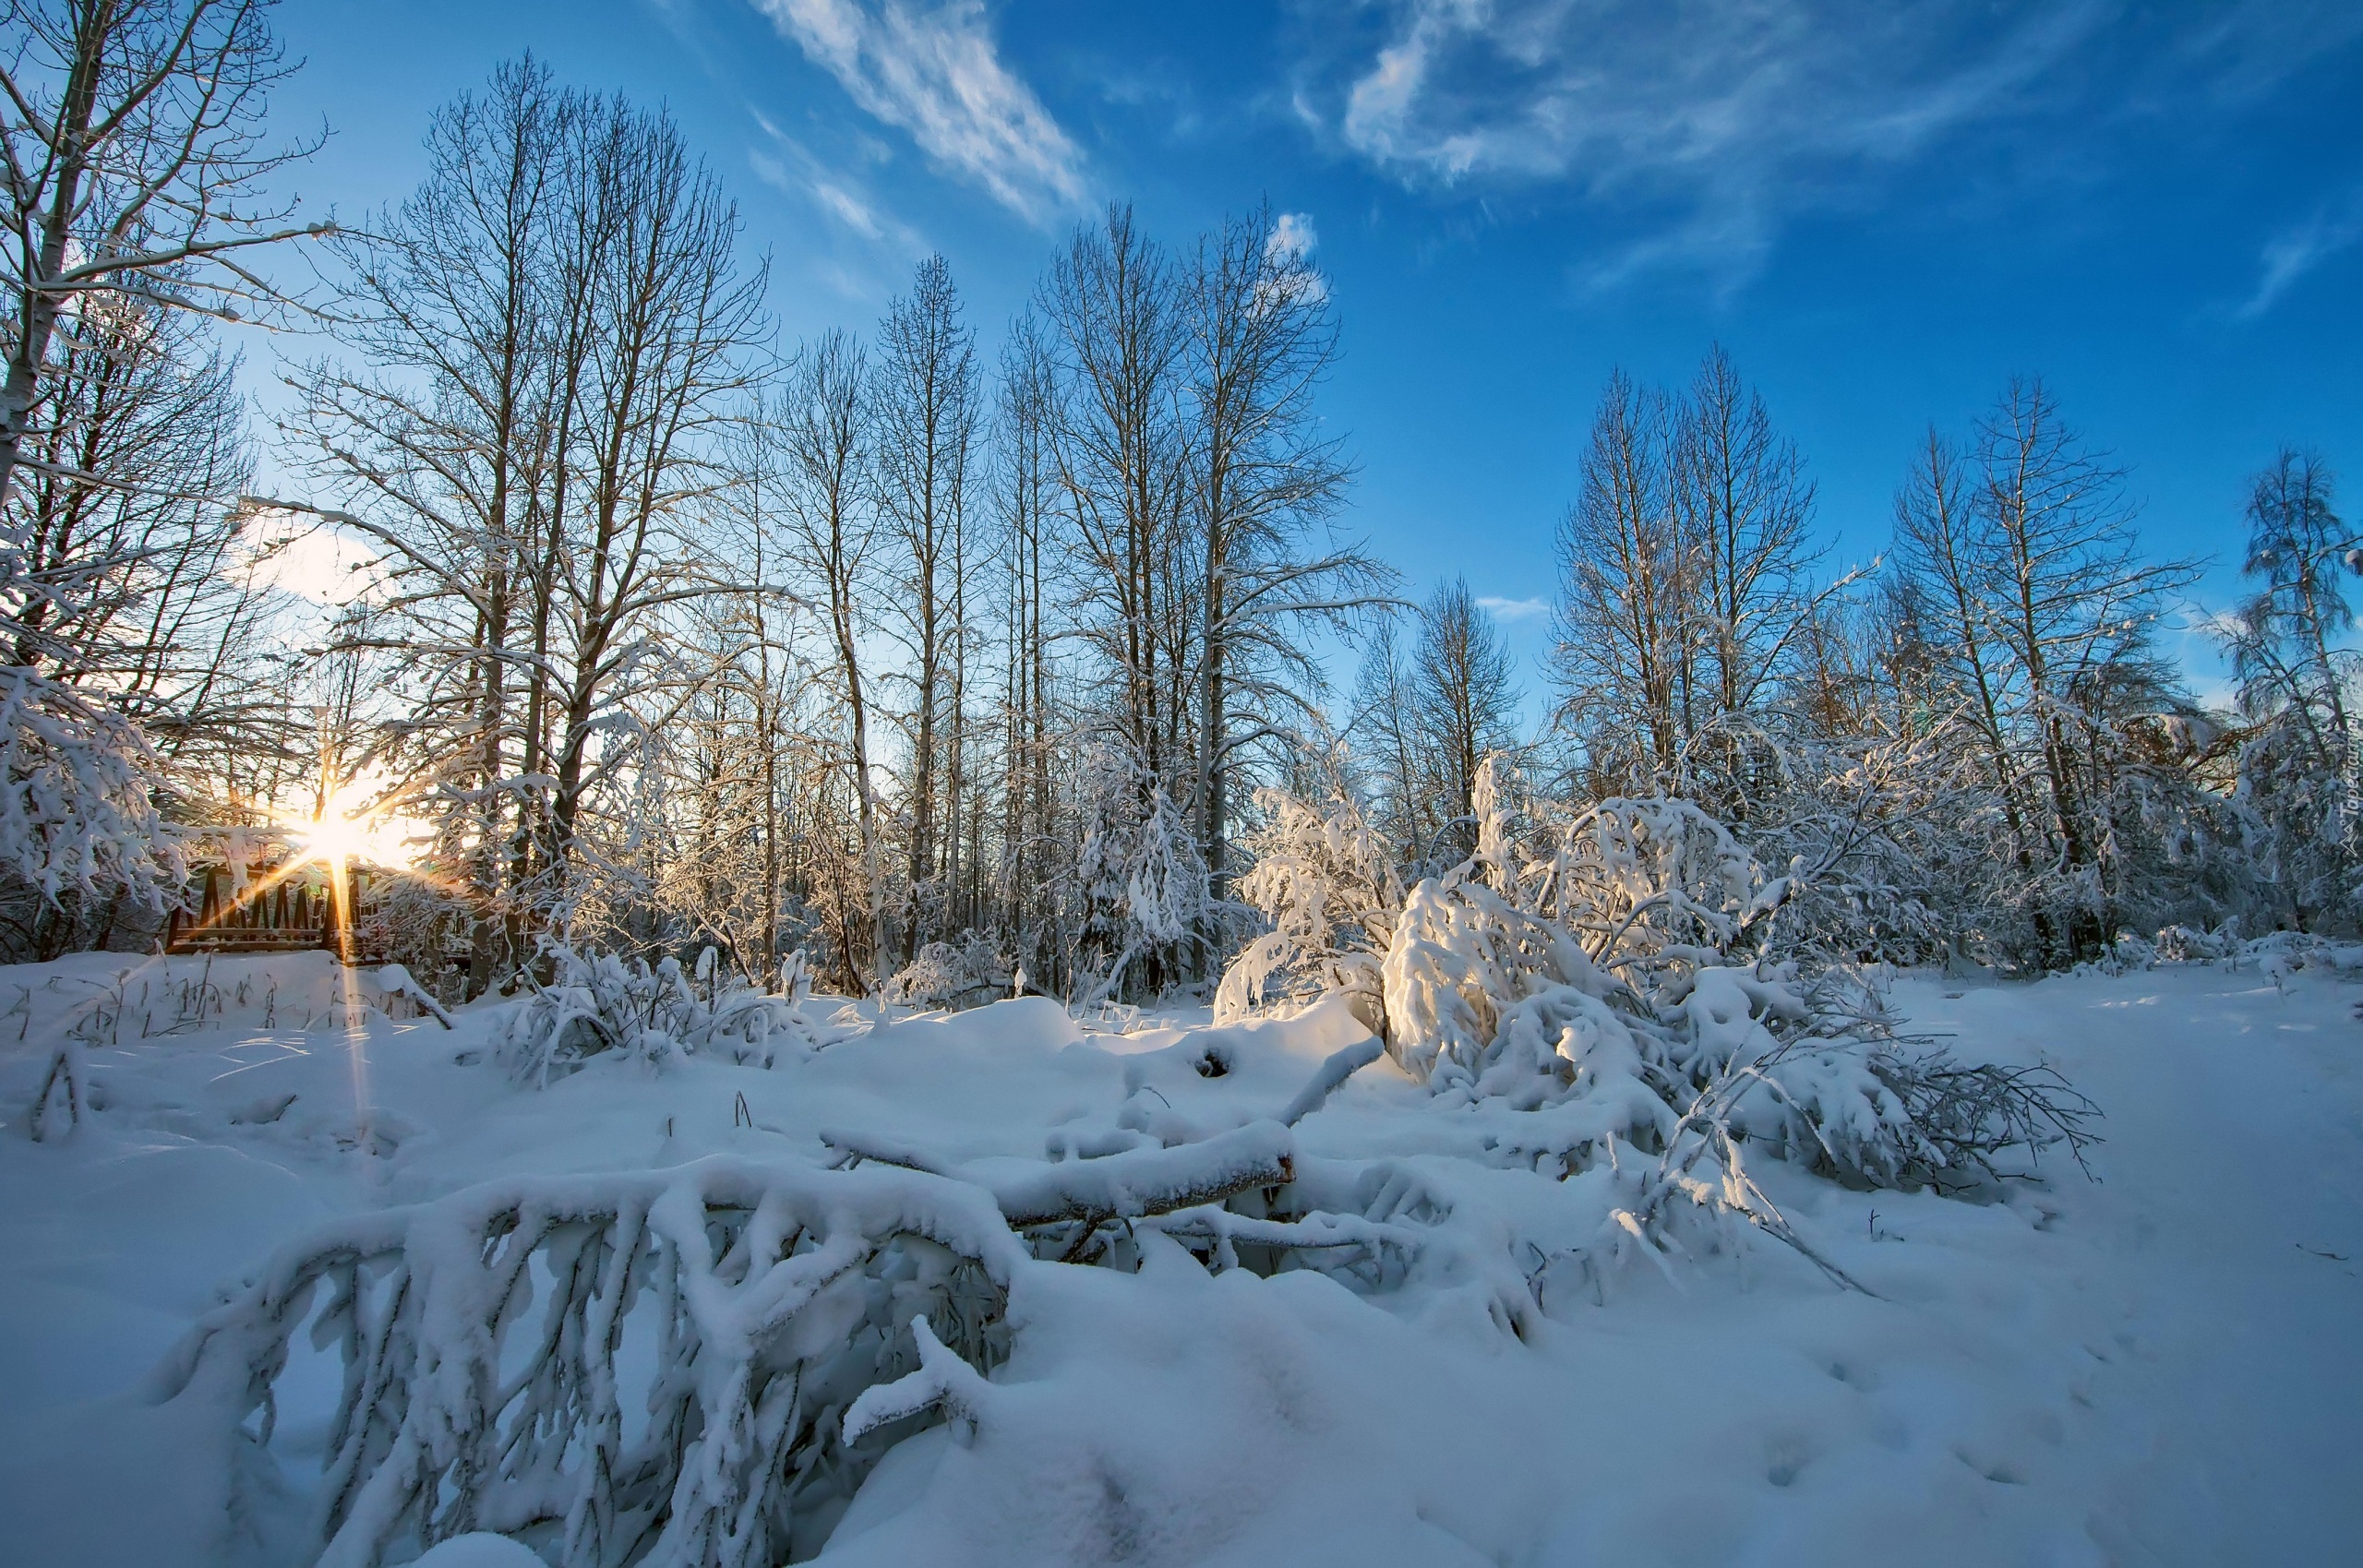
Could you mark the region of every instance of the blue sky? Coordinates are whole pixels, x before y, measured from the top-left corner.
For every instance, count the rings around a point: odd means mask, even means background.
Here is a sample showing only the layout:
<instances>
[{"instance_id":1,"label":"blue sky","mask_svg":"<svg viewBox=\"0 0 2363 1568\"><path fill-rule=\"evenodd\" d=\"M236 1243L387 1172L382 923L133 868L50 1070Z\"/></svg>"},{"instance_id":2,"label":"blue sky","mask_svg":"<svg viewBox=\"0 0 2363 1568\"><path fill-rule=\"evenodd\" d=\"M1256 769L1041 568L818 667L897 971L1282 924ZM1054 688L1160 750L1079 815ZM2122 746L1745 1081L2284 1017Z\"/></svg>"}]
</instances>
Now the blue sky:
<instances>
[{"instance_id":1,"label":"blue sky","mask_svg":"<svg viewBox=\"0 0 2363 1568\"><path fill-rule=\"evenodd\" d=\"M1345 353L1325 401L1361 467L1350 523L1420 583L1457 570L1505 611L1519 646L1540 649L1543 619L1515 607L1549 597L1551 530L1572 496L1577 444L1609 368L1675 382L1721 341L1808 457L1835 567L1877 552L1907 449L1927 422L1961 430L2015 371L2045 375L2075 424L2128 466L2156 551L2220 557L2201 594L2219 605L2235 591L2242 481L2283 441L2319 448L2349 480L2348 511L2363 509L2363 5L2287 0L2213 5L1402 0L1326 6L891 3L870 0L294 0L279 27L306 66L275 104L290 127L325 121L332 138L297 181L307 204L354 217L412 186L427 112L529 47L567 80L666 103L742 204L750 246L772 257L772 308L790 338L836 324L866 329L928 250L948 256L989 344L1025 297L1055 240L1109 197L1131 198L1153 231L1173 240L1259 198L1311 221L1344 324Z\"/></svg>"}]
</instances>

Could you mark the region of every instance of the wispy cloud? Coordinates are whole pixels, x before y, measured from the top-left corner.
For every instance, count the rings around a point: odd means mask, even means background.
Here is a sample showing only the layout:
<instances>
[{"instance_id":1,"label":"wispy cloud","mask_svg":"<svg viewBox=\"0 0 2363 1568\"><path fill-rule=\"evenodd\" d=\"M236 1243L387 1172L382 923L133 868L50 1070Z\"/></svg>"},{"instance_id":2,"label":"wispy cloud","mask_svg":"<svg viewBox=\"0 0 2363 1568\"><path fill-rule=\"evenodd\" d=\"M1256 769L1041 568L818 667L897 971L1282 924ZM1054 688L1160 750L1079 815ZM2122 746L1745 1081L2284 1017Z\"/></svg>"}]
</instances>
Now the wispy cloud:
<instances>
[{"instance_id":1,"label":"wispy cloud","mask_svg":"<svg viewBox=\"0 0 2363 1568\"><path fill-rule=\"evenodd\" d=\"M809 149L758 111L753 116L766 138L766 144L749 150L750 167L763 183L789 196L803 198L857 238L882 245L911 257L925 254L929 247L919 233L885 209L855 173L831 168Z\"/></svg>"},{"instance_id":2,"label":"wispy cloud","mask_svg":"<svg viewBox=\"0 0 2363 1568\"><path fill-rule=\"evenodd\" d=\"M1040 221L1077 206L1086 193L1081 153L1023 80L1002 65L979 0L754 0L811 61L828 70L864 111L906 132L934 162L978 185L1028 221Z\"/></svg>"},{"instance_id":3,"label":"wispy cloud","mask_svg":"<svg viewBox=\"0 0 2363 1568\"><path fill-rule=\"evenodd\" d=\"M1622 0L1379 0L1385 18L1376 46L1347 42L1301 72L1295 102L1301 117L1411 187L1473 190L1568 186L1632 218L1624 249L1596 263L1595 283L1673 265L1739 274L1752 269L1793 212L1858 199L1876 175L1919 162L1968 130L2070 108L2130 113L2229 90L2227 83L2281 77L2355 30L2333 20L2309 31L2267 25L2271 8L2232 0L2204 0L2188 11L2129 17L2119 0L1681 0L1667 7ZM2120 63L2112 102L2096 103L2090 62L2104 45Z\"/></svg>"},{"instance_id":4,"label":"wispy cloud","mask_svg":"<svg viewBox=\"0 0 2363 1568\"><path fill-rule=\"evenodd\" d=\"M1411 182L1441 185L1571 180L1592 195L1627 197L1674 208L1613 272L1685 259L1747 266L1768 242L1780 212L1806 187L1852 167L1902 162L1960 125L1999 112L2086 38L2103 18L2096 0L2050 6L1997 26L1979 0L1939 8L1810 0L1680 6L1679 25L1654 8L1571 5L1562 0L1404 0L1392 38L1346 90L1337 126L1348 147Z\"/></svg>"},{"instance_id":5,"label":"wispy cloud","mask_svg":"<svg viewBox=\"0 0 2363 1568\"><path fill-rule=\"evenodd\" d=\"M2330 257L2363 240L2363 189L2357 189L2340 202L2326 204L2305 221L2273 236L2261 250L2259 283L2252 293L2234 313L2238 319L2254 319L2265 314L2297 281Z\"/></svg>"},{"instance_id":6,"label":"wispy cloud","mask_svg":"<svg viewBox=\"0 0 2363 1568\"><path fill-rule=\"evenodd\" d=\"M1549 602L1540 598L1512 599L1481 595L1476 601L1479 606L1500 621L1512 622L1541 616L1547 614L1550 608Z\"/></svg>"}]
</instances>

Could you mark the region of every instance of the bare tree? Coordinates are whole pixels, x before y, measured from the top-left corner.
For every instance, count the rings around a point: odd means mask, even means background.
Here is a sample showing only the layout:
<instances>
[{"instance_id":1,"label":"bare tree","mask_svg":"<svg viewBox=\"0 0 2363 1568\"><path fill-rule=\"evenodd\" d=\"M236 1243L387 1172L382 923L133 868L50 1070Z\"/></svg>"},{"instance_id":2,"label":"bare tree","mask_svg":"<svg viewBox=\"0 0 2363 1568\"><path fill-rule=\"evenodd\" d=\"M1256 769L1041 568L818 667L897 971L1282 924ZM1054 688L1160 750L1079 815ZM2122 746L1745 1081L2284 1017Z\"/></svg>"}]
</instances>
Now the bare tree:
<instances>
[{"instance_id":1,"label":"bare tree","mask_svg":"<svg viewBox=\"0 0 2363 1568\"><path fill-rule=\"evenodd\" d=\"M1045 550L1053 541L1058 481L1055 461L1058 375L1038 317L1028 312L1014 323L1002 356L994 421L994 492L999 536L998 557L1006 569L1003 616L1003 755L1002 865L1000 880L1013 945L1038 984L1051 984L1063 943L1046 930L1053 913L1044 890L1056 868L1051 709L1051 631Z\"/></svg>"},{"instance_id":2,"label":"bare tree","mask_svg":"<svg viewBox=\"0 0 2363 1568\"><path fill-rule=\"evenodd\" d=\"M401 627L385 634L416 652L425 709L393 715L387 734L450 804L484 882L505 856L502 946L510 962L522 956L525 928L583 910L586 809L600 791L628 787L635 737L651 733L642 701L661 685L663 614L722 581L673 531L725 473L714 461L726 414L746 381L741 354L754 335L761 281L736 265L737 214L666 120L615 100L563 91L530 62L502 70L486 99L464 98L437 120L428 182L376 238L354 247L354 345L374 369L316 368L301 378L306 402L294 434L312 448L319 472L351 497L345 521L387 549ZM511 671L522 676L522 701L509 698ZM517 802L503 836L500 798Z\"/></svg>"},{"instance_id":3,"label":"bare tree","mask_svg":"<svg viewBox=\"0 0 2363 1568\"><path fill-rule=\"evenodd\" d=\"M558 607L565 642L550 806L550 861L558 873L560 900L586 795L615 769L625 748L594 747L650 651L634 641L643 617L665 604L711 590L713 580L681 573L662 546L662 533L683 503L715 482L706 445L731 413L730 399L747 385L741 357L757 331L762 277L741 274L737 262L738 214L708 171L690 158L671 121L610 100L590 122L582 194L561 251L566 271L587 281L592 352L578 395L586 456L580 468L580 515L574 528L554 534Z\"/></svg>"},{"instance_id":4,"label":"bare tree","mask_svg":"<svg viewBox=\"0 0 2363 1568\"><path fill-rule=\"evenodd\" d=\"M1925 434L1894 504L1894 616L1913 628L1912 640L1940 685L1958 697L1980 745L1984 776L1998 799L2009 833L2009 851L2024 875L2033 875L2037 855L2027 826L2033 808L2014 749L2012 716L2020 704L2008 655L1989 621L1974 492L1959 452L1932 425Z\"/></svg>"},{"instance_id":5,"label":"bare tree","mask_svg":"<svg viewBox=\"0 0 2363 1568\"><path fill-rule=\"evenodd\" d=\"M824 602L831 679L845 713L846 752L837 760L851 775L869 923L866 966L850 952L843 956L851 979L867 981L874 992L882 981L887 948L883 876L863 646L868 628L867 581L875 523L866 504L871 437L866 357L857 341L834 330L803 348L792 365L775 431L787 499L789 557Z\"/></svg>"},{"instance_id":6,"label":"bare tree","mask_svg":"<svg viewBox=\"0 0 2363 1568\"><path fill-rule=\"evenodd\" d=\"M1325 283L1303 247L1262 208L1201 239L1190 281L1195 512L1204 558L1194 677L1199 700L1195 828L1206 857L1212 898L1225 898L1231 775L1241 749L1277 741L1285 753L1301 743L1310 698L1325 684L1308 636L1316 627L1341 631L1349 616L1384 604L1394 574L1361 547L1318 534L1340 507L1352 472L1341 457L1342 439L1325 434L1312 399L1337 355L1337 329ZM1286 722L1292 712L1301 726L1293 734Z\"/></svg>"},{"instance_id":7,"label":"bare tree","mask_svg":"<svg viewBox=\"0 0 2363 1568\"><path fill-rule=\"evenodd\" d=\"M237 771L285 747L284 708L251 678L258 623L271 597L254 577L233 510L214 498L244 489L253 461L232 360L208 342L200 324L140 301L106 297L78 303L54 338L43 425L28 443L18 484L0 506L0 524L14 545L0 579L0 629L11 650L0 688L8 757L0 832L7 892L41 889L25 912L19 952L41 957L77 939L102 944L126 898L145 905L174 879L171 842L156 810L162 801L179 817L234 820L251 804L235 800ZM136 487L105 476L138 473Z\"/></svg>"},{"instance_id":8,"label":"bare tree","mask_svg":"<svg viewBox=\"0 0 2363 1568\"><path fill-rule=\"evenodd\" d=\"M1742 714L1758 706L1780 674L1780 660L1805 612L1805 576L1818 553L1809 539L1814 490L1793 445L1775 433L1761 397L1744 384L1728 355L1718 345L1702 364L1680 410L1671 459L1670 497L1695 562L1696 601L1689 609L1695 636L1709 673L1711 705L1721 715Z\"/></svg>"},{"instance_id":9,"label":"bare tree","mask_svg":"<svg viewBox=\"0 0 2363 1568\"><path fill-rule=\"evenodd\" d=\"M1170 257L1138 229L1130 207L1111 206L1101 223L1081 227L1054 261L1040 291L1042 315L1055 333L1062 391L1055 449L1065 509L1079 548L1077 597L1091 608L1077 633L1104 658L1119 687L1116 728L1148 780L1162 780L1171 764L1172 695L1182 651L1172 596L1173 572L1190 560L1182 531L1191 498L1189 455L1182 414L1187 330Z\"/></svg>"},{"instance_id":10,"label":"bare tree","mask_svg":"<svg viewBox=\"0 0 2363 1568\"><path fill-rule=\"evenodd\" d=\"M1500 632L1471 593L1464 578L1439 585L1420 612L1420 638L1409 673L1415 733L1444 820L1473 820L1479 773L1489 757L1516 750L1516 710L1520 698L1513 678L1511 657ZM1464 851L1475 845L1474 829L1455 835Z\"/></svg>"},{"instance_id":11,"label":"bare tree","mask_svg":"<svg viewBox=\"0 0 2363 1568\"><path fill-rule=\"evenodd\" d=\"M980 396L972 332L964 323L949 265L938 254L919 263L910 293L893 302L882 326L874 394L875 473L882 519L902 547L890 609L912 667L913 702L908 738L912 760L907 866L913 909L905 932L906 956L934 933L926 903L957 892L964 783L967 485L980 418Z\"/></svg>"},{"instance_id":12,"label":"bare tree","mask_svg":"<svg viewBox=\"0 0 2363 1568\"><path fill-rule=\"evenodd\" d=\"M2004 807L2034 942L2053 963L2090 954L2111 934L2124 844L2135 828L2119 786L2143 765L2129 744L2129 724L2171 710L2170 678L2153 653L2154 621L2166 597L2196 576L2189 562L2142 560L2120 471L2070 431L2040 379L2014 379L1976 430L1972 451L1957 461L1933 435L1899 506L1898 562L1983 736L1991 782Z\"/></svg>"},{"instance_id":13,"label":"bare tree","mask_svg":"<svg viewBox=\"0 0 2363 1568\"><path fill-rule=\"evenodd\" d=\"M290 72L268 27L268 0L9 0L0 78L6 114L0 127L8 242L0 253L13 303L6 377L0 389L0 499L9 492L41 413L59 317L81 299L127 298L231 318L276 294L240 257L255 247L328 231L329 224L296 225L261 192L269 175L310 149L269 150L259 135L267 94Z\"/></svg>"},{"instance_id":14,"label":"bare tree","mask_svg":"<svg viewBox=\"0 0 2363 1568\"><path fill-rule=\"evenodd\" d=\"M190 324L141 303L109 299L82 305L57 335L46 425L26 446L30 460L6 505L10 533L22 543L12 580L0 594L0 621L14 637L13 664L108 696L152 730L188 741L196 729L235 723L234 697L219 662L225 639L254 613L256 594L237 571L238 521L215 497L238 493L251 471L252 456L232 361ZM131 488L101 476L137 472L145 483Z\"/></svg>"},{"instance_id":15,"label":"bare tree","mask_svg":"<svg viewBox=\"0 0 2363 1568\"><path fill-rule=\"evenodd\" d=\"M522 928L513 897L533 874L536 779L545 776L552 581L547 566L572 418L568 403L587 335L560 286L560 238L571 194L567 166L589 105L530 59L498 67L485 93L465 93L433 114L427 134L428 174L417 191L363 234L337 242L344 285L334 303L343 339L362 365L329 360L296 374L303 404L290 437L390 547L400 639L421 654L407 672L412 786L443 799L444 850L474 891L472 972L479 982L514 957Z\"/></svg>"},{"instance_id":16,"label":"bare tree","mask_svg":"<svg viewBox=\"0 0 2363 1568\"><path fill-rule=\"evenodd\" d=\"M2285 449L2252 481L2246 516L2250 534L2242 569L2261 585L2239 613L2243 629L2233 643L2244 707L2256 716L2285 710L2294 713L2320 751L2330 754L2349 742L2346 689L2356 659L2339 646L2356 621L2342 581L2348 558L2357 548L2357 534L2335 512L2335 480L2319 455Z\"/></svg>"},{"instance_id":17,"label":"bare tree","mask_svg":"<svg viewBox=\"0 0 2363 1568\"><path fill-rule=\"evenodd\" d=\"M1430 760L1417 733L1413 678L1400 650L1396 617L1381 616L1361 647L1348 735L1358 745L1373 796L1373 818L1405 857L1417 858L1441 824L1427 780Z\"/></svg>"},{"instance_id":18,"label":"bare tree","mask_svg":"<svg viewBox=\"0 0 2363 1568\"><path fill-rule=\"evenodd\" d=\"M1607 792L1678 788L1689 733L1692 569L1670 497L1669 445L1673 415L1662 394L1638 387L1617 371L1603 390L1582 460L1578 498L1561 522L1557 542L1560 573L1554 662L1562 718L1580 738L1586 768Z\"/></svg>"},{"instance_id":19,"label":"bare tree","mask_svg":"<svg viewBox=\"0 0 2363 1568\"><path fill-rule=\"evenodd\" d=\"M2363 660L2347 643L2356 620L2343 580L2357 557L2357 533L2336 513L2334 476L2317 455L2284 449L2252 482L2245 517L2249 532L2243 570L2258 586L2221 624L2238 683L2238 711L2247 723L2237 762L2240 791L2260 822L2263 863L2281 905L2275 916L2302 930L2357 926L2358 868L2363 868L2363 767L2350 706L2352 686Z\"/></svg>"}]
</instances>

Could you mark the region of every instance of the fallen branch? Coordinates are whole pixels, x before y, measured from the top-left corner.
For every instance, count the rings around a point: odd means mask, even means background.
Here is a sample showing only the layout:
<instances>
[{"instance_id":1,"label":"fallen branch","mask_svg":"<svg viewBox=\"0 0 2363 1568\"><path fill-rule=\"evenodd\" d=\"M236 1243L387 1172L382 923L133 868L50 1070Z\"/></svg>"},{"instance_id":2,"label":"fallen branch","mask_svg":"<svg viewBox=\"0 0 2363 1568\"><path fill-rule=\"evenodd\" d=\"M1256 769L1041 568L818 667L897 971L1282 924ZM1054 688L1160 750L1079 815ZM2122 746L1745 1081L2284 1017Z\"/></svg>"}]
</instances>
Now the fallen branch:
<instances>
[{"instance_id":1,"label":"fallen branch","mask_svg":"<svg viewBox=\"0 0 2363 1568\"><path fill-rule=\"evenodd\" d=\"M1082 1223L1087 1227L1116 1218L1141 1218L1220 1202L1244 1190L1286 1184L1293 1179L1293 1140L1287 1128L1265 1119L1204 1141L1170 1148L1142 1149L1098 1159L1061 1162L1018 1177L988 1183L1011 1227L1021 1229L1063 1223Z\"/></svg>"},{"instance_id":2,"label":"fallen branch","mask_svg":"<svg viewBox=\"0 0 2363 1568\"><path fill-rule=\"evenodd\" d=\"M1350 1076L1385 1053L1383 1044L1373 1037L1348 1046L1330 1055L1278 1117L1281 1126L1291 1127L1325 1103L1326 1098Z\"/></svg>"}]
</instances>

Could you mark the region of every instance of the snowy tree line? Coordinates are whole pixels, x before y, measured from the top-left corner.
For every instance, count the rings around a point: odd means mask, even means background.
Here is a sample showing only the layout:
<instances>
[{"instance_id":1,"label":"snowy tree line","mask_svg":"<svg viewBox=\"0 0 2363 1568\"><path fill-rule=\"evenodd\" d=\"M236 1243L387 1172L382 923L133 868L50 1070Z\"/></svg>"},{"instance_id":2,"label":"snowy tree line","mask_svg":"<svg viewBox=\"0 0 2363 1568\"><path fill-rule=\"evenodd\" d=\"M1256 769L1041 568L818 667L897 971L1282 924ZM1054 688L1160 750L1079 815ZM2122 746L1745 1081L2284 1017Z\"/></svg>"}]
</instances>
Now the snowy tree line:
<instances>
[{"instance_id":1,"label":"snowy tree line","mask_svg":"<svg viewBox=\"0 0 2363 1568\"><path fill-rule=\"evenodd\" d=\"M1230 780L1285 760L1320 724L1320 671L1305 635L1383 603L1385 569L1329 532L1348 473L1311 407L1336 340L1319 275L1261 211L1170 248L1117 207L1059 250L990 372L947 264L928 258L868 340L842 331L781 349L761 318L762 275L738 264L735 210L664 117L565 88L526 64L436 117L429 178L403 207L335 245L343 353L302 372L294 445L337 514L384 549L386 589L346 616L329 655L365 670L333 727L359 765L387 767L438 825L437 857L469 928L474 974L497 977L529 961L544 933L634 948L712 941L764 984L798 947L844 988L1004 989L1013 961L1045 986L1159 990L1218 962Z\"/></svg>"},{"instance_id":2,"label":"snowy tree line","mask_svg":"<svg viewBox=\"0 0 2363 1568\"><path fill-rule=\"evenodd\" d=\"M1970 959L2030 970L2105 957L2119 934L2181 927L2351 930L2362 873L2344 581L2357 546L2319 461L2285 453L2258 480L2248 509L2249 599L2216 622L2239 683L2236 712L2192 699L2158 635L2198 569L2145 556L2122 472L2074 433L2040 381L2019 380L1966 432L1928 434L1898 490L1892 549L1862 570L1831 570L1805 461L1721 350L1677 392L1613 377L1568 474L1546 719L1537 727L1501 631L1464 582L1410 592L1341 526L1353 468L1316 401L1337 354L1337 317L1300 226L1260 208L1173 241L1116 205L1058 245L1019 317L988 340L942 257L925 259L871 330L779 341L730 197L666 115L514 64L433 115L422 185L397 207L339 228L298 225L267 193L294 155L264 137L263 99L283 70L261 6L222 0L61 0L8 13L9 365L0 441L8 941L28 955L107 942L119 912L175 894L197 832L319 808L332 781L365 777L431 832L424 869L386 901L388 937L412 963L461 957L473 991L550 964L547 940L683 962L711 945L748 985L784 991L807 969L838 990L952 1004L1028 987L1086 999L1212 985L1241 947L1282 928L1274 871L1350 811L1363 878L1417 886L1481 853L1487 787L1531 820L1652 799L1701 811L1779 885L1767 957ZM290 604L256 569L294 518L366 543L377 570L324 632L289 645ZM258 437L210 317L261 312L326 333L288 372L285 410ZM289 299L252 258L299 247L316 281ZM278 456L278 496L250 495L261 441ZM1340 649L1359 661L1349 694L1327 681Z\"/></svg>"}]
</instances>

